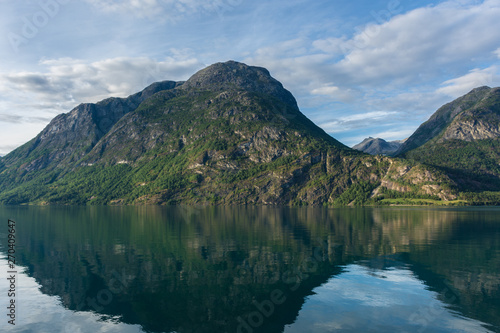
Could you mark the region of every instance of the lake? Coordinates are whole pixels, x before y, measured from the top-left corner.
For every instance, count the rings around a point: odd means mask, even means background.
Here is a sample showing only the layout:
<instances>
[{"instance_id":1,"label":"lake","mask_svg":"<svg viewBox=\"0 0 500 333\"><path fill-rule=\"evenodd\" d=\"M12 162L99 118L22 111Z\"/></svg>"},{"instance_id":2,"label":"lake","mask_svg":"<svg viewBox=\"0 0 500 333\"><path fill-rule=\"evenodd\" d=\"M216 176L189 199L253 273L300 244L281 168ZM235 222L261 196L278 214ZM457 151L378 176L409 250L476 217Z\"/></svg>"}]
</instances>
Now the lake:
<instances>
[{"instance_id":1,"label":"lake","mask_svg":"<svg viewBox=\"0 0 500 333\"><path fill-rule=\"evenodd\" d=\"M62 332L75 333L118 332L388 332L500 332L500 208L491 207L443 208L284 208L259 207L0 207L0 332ZM8 261L8 219L15 220L15 297L8 296L12 269ZM9 324L9 304L15 300L15 325Z\"/></svg>"}]
</instances>

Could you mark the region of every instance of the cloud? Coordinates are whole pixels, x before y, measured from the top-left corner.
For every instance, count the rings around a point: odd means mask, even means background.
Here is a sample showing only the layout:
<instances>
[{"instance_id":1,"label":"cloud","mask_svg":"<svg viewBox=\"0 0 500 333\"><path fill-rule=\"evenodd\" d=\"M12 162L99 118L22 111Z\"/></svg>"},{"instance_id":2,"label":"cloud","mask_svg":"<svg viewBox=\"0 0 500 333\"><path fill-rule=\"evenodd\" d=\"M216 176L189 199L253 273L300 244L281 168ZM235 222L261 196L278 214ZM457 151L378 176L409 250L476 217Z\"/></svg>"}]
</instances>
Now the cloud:
<instances>
[{"instance_id":1,"label":"cloud","mask_svg":"<svg viewBox=\"0 0 500 333\"><path fill-rule=\"evenodd\" d=\"M334 95L339 89L338 87L334 86L327 85L319 88L314 89L310 92L314 95L328 95L326 96Z\"/></svg>"},{"instance_id":2,"label":"cloud","mask_svg":"<svg viewBox=\"0 0 500 333\"><path fill-rule=\"evenodd\" d=\"M5 155L14 149L25 143L32 138L46 126L48 120L43 122L39 121L38 122L33 119L26 119L22 117L16 119L0 116L0 127L3 129L0 133L0 155Z\"/></svg>"},{"instance_id":3,"label":"cloud","mask_svg":"<svg viewBox=\"0 0 500 333\"><path fill-rule=\"evenodd\" d=\"M0 156L4 156L8 154L11 151L20 146L20 145L25 142L19 142L19 144L12 144L0 145Z\"/></svg>"},{"instance_id":4,"label":"cloud","mask_svg":"<svg viewBox=\"0 0 500 333\"><path fill-rule=\"evenodd\" d=\"M444 94L455 98L463 95L467 93L473 89L482 86L488 86L492 87L500 83L499 66L494 65L484 69L473 69L467 74L460 77L443 82L443 87L439 88L436 92L440 94Z\"/></svg>"},{"instance_id":5,"label":"cloud","mask_svg":"<svg viewBox=\"0 0 500 333\"><path fill-rule=\"evenodd\" d=\"M313 41L312 46L318 50L333 55L343 55L346 49L346 45L348 41L346 37L330 37L323 39Z\"/></svg>"},{"instance_id":6,"label":"cloud","mask_svg":"<svg viewBox=\"0 0 500 333\"><path fill-rule=\"evenodd\" d=\"M308 91L327 85L335 86L342 90L346 88L360 87L382 89L397 89L404 85L416 85L427 83L445 75L443 68L452 73L470 70L470 64L474 61L481 61L497 52L500 35L500 0L487 0L479 4L475 1L448 1L435 6L420 8L382 20L375 21L358 30L350 37L328 37L311 41L295 39L292 48L283 43L260 49L249 59L268 66L280 75L287 84L299 77L316 85ZM297 49L303 50L297 55Z\"/></svg>"},{"instance_id":7,"label":"cloud","mask_svg":"<svg viewBox=\"0 0 500 333\"><path fill-rule=\"evenodd\" d=\"M89 63L83 60L67 58L43 60L39 63L48 70L41 72L23 72L3 75L0 91L21 92L28 95L35 95L37 100L47 108L67 111L71 107L83 102L96 102L108 97L125 97L143 89L148 85L156 81L167 80L183 80L204 66L194 57L181 58L177 57L158 61L148 58L113 58Z\"/></svg>"},{"instance_id":8,"label":"cloud","mask_svg":"<svg viewBox=\"0 0 500 333\"><path fill-rule=\"evenodd\" d=\"M33 123L48 122L52 119L51 117L47 117L35 116L37 117L24 116L13 114L0 114L0 123L20 124L25 123Z\"/></svg>"},{"instance_id":9,"label":"cloud","mask_svg":"<svg viewBox=\"0 0 500 333\"><path fill-rule=\"evenodd\" d=\"M376 133L374 137L382 138L387 141L389 141L400 140L405 139L412 135L415 131L415 128L411 127L413 128L406 128L390 130Z\"/></svg>"},{"instance_id":10,"label":"cloud","mask_svg":"<svg viewBox=\"0 0 500 333\"><path fill-rule=\"evenodd\" d=\"M344 58L333 67L345 78L356 84L384 84L419 81L440 73L443 65L457 67L463 66L464 61L469 63L471 58L477 58L490 53L498 47L499 35L495 32L500 31L500 2L496 0L490 0L478 5L469 1L457 2L449 1L433 7L419 8L404 14L398 15L386 22L379 24L370 24L348 41L342 44L346 53Z\"/></svg>"},{"instance_id":11,"label":"cloud","mask_svg":"<svg viewBox=\"0 0 500 333\"><path fill-rule=\"evenodd\" d=\"M318 125L326 131L331 133L340 132L351 130L362 127L370 126L374 126L374 123L383 121L385 122L388 117L393 116L397 114L397 112L381 111L374 111L372 112L362 113L351 115L341 117L334 120L326 121Z\"/></svg>"},{"instance_id":12,"label":"cloud","mask_svg":"<svg viewBox=\"0 0 500 333\"><path fill-rule=\"evenodd\" d=\"M140 18L155 18L167 21L178 21L188 16L199 14L217 13L219 15L240 5L244 0L127 0L123 1L119 0L84 0L96 8L102 11L114 13L125 13L136 16Z\"/></svg>"},{"instance_id":13,"label":"cloud","mask_svg":"<svg viewBox=\"0 0 500 333\"><path fill-rule=\"evenodd\" d=\"M402 112L405 121L412 121L419 123L423 121L440 106L450 101L450 97L436 92L434 86L430 85L429 86L425 85L414 89L403 87L403 90L394 90L387 93L383 93L377 90L366 94L368 96L366 104L369 108L390 110Z\"/></svg>"}]
</instances>

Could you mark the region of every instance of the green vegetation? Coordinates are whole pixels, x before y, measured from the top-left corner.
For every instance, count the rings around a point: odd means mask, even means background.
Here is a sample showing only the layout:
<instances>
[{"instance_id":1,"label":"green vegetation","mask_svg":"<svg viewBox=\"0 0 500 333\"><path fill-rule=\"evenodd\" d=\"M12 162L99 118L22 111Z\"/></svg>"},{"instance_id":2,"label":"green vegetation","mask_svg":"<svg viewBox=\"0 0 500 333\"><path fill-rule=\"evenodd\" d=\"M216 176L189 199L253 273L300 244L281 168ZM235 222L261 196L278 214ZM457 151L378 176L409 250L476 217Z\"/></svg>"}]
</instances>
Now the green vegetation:
<instances>
[{"instance_id":1,"label":"green vegetation","mask_svg":"<svg viewBox=\"0 0 500 333\"><path fill-rule=\"evenodd\" d=\"M472 205L500 205L500 192L495 192L486 191L482 192L461 192L459 198L465 201Z\"/></svg>"},{"instance_id":2,"label":"green vegetation","mask_svg":"<svg viewBox=\"0 0 500 333\"><path fill-rule=\"evenodd\" d=\"M471 205L471 203L467 201L461 200L454 200L448 201L429 199L412 198L408 198L388 199L385 198L381 199L375 200L375 204L385 206L383 205L396 206L406 206L404 205L413 206L460 206Z\"/></svg>"},{"instance_id":3,"label":"green vegetation","mask_svg":"<svg viewBox=\"0 0 500 333\"><path fill-rule=\"evenodd\" d=\"M500 189L500 140L479 140L471 142L460 140L448 140L438 144L428 144L411 151L406 154L407 158L440 168L456 182L460 190L465 192L470 191L476 191Z\"/></svg>"},{"instance_id":4,"label":"green vegetation","mask_svg":"<svg viewBox=\"0 0 500 333\"><path fill-rule=\"evenodd\" d=\"M377 200L391 199L422 199L436 201L441 201L441 200L438 196L434 195L426 194L417 194L414 192L403 192L392 190L382 187L380 190L379 194L380 194L377 198Z\"/></svg>"},{"instance_id":5,"label":"green vegetation","mask_svg":"<svg viewBox=\"0 0 500 333\"><path fill-rule=\"evenodd\" d=\"M334 204L339 205L360 205L365 204L369 201L369 197L372 192L375 188L379 186L379 184L373 183L366 181L361 181L361 182L353 184L334 201Z\"/></svg>"}]
</instances>

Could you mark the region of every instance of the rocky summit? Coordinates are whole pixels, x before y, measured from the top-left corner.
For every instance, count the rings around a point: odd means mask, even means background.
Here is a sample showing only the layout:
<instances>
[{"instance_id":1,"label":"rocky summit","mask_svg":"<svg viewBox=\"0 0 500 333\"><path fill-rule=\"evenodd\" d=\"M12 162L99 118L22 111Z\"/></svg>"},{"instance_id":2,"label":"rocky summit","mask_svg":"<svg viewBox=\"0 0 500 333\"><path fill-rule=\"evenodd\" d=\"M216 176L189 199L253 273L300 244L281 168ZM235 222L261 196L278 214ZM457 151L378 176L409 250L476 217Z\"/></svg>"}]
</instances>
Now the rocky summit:
<instances>
[{"instance_id":1,"label":"rocky summit","mask_svg":"<svg viewBox=\"0 0 500 333\"><path fill-rule=\"evenodd\" d=\"M445 173L420 164L381 156L371 156L347 147L331 137L301 113L292 94L265 69L231 61L212 65L196 73L185 82L166 81L153 84L142 91L127 98L110 98L95 104L83 104L53 119L39 135L0 160L0 204L96 204L103 205L185 203L189 204L346 205L362 204L397 197L448 200L457 197L452 183Z\"/></svg>"}]
</instances>

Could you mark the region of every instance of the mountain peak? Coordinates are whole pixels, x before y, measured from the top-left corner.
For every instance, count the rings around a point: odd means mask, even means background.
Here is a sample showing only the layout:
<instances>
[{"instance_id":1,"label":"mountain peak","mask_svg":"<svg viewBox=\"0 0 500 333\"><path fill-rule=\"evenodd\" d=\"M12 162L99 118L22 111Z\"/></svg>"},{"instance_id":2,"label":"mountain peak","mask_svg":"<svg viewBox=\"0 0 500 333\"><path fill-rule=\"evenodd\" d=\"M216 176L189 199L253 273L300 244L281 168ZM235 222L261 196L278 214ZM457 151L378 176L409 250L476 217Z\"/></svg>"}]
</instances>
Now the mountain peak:
<instances>
[{"instance_id":1,"label":"mountain peak","mask_svg":"<svg viewBox=\"0 0 500 333\"><path fill-rule=\"evenodd\" d=\"M360 143L352 147L353 149L365 152L366 153L374 155L380 154L384 155L388 155L393 153L402 145L401 141L391 141L389 142L383 139L379 138L367 137Z\"/></svg>"},{"instance_id":2,"label":"mountain peak","mask_svg":"<svg viewBox=\"0 0 500 333\"><path fill-rule=\"evenodd\" d=\"M222 91L235 88L252 92L272 95L279 100L293 107L298 109L297 103L295 99L289 91L285 89L281 83L272 77L267 69L261 67L245 65L246 64L230 60L231 61L215 63L197 72L182 85L180 89L192 89L216 91Z\"/></svg>"},{"instance_id":3,"label":"mountain peak","mask_svg":"<svg viewBox=\"0 0 500 333\"><path fill-rule=\"evenodd\" d=\"M487 86L482 86L475 88L471 90L468 94L480 92L486 91L486 92L492 89L491 87Z\"/></svg>"},{"instance_id":4,"label":"mountain peak","mask_svg":"<svg viewBox=\"0 0 500 333\"><path fill-rule=\"evenodd\" d=\"M250 66L245 64L230 60L231 61L216 63L205 68L192 75L190 79L188 79L184 85L184 88L201 88L217 86L223 87L231 84L238 86L247 86L257 79L261 79L264 83L268 83L273 80L268 70L264 68L254 66Z\"/></svg>"}]
</instances>

